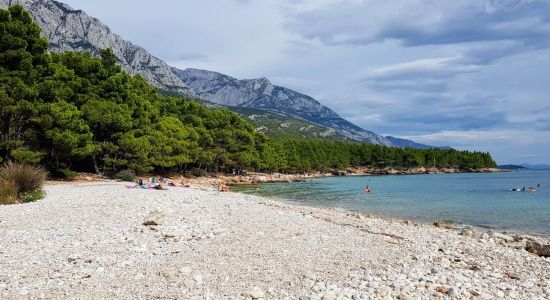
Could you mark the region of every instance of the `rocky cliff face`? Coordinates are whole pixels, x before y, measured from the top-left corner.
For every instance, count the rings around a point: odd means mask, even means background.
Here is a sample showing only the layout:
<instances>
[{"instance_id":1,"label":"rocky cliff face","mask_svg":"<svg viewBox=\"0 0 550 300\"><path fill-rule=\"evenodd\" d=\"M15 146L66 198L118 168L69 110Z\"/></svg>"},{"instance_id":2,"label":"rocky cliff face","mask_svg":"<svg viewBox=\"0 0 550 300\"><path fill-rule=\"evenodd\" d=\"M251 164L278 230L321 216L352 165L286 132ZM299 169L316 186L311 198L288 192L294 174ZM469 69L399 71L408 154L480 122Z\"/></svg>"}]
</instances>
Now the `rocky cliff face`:
<instances>
[{"instance_id":1,"label":"rocky cliff face","mask_svg":"<svg viewBox=\"0 0 550 300\"><path fill-rule=\"evenodd\" d=\"M91 17L81 10L75 10L65 4L51 0L0 0L0 8L6 8L15 4L20 4L27 9L42 29L42 34L46 36L50 42L50 48L55 51L86 51L98 56L100 49L111 48L114 52L123 68L131 74L139 74L152 84L158 87L190 94L190 89L176 76L172 72L169 66L163 61L153 56L143 48L126 41L112 31L105 25L95 18Z\"/></svg>"},{"instance_id":2,"label":"rocky cliff face","mask_svg":"<svg viewBox=\"0 0 550 300\"><path fill-rule=\"evenodd\" d=\"M341 118L335 112L324 106L311 97L286 88L274 85L265 78L245 80L239 80L229 76L215 72L195 69L180 70L172 67L173 72L189 86L199 97L218 104L237 107L257 108L302 118L316 124L335 129L339 133L351 139L389 146L391 142L384 137L365 130Z\"/></svg>"}]
</instances>

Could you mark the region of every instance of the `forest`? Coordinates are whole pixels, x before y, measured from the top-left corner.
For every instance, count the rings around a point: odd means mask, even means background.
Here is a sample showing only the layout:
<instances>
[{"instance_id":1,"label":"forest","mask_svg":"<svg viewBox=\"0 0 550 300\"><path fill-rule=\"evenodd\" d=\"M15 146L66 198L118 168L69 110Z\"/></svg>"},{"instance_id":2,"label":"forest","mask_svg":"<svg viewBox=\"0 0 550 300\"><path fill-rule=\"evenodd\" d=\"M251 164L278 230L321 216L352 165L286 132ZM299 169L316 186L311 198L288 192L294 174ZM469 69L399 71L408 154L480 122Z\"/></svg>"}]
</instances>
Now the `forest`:
<instances>
[{"instance_id":1,"label":"forest","mask_svg":"<svg viewBox=\"0 0 550 300\"><path fill-rule=\"evenodd\" d=\"M209 171L250 170L269 172L291 172L320 171L351 166L399 167L405 168L421 166L472 168L494 167L495 163L489 153L462 151L450 149L430 149L426 150L384 147L353 142L309 140L286 140L269 138L236 114L224 109L210 110L198 102L184 96L165 96L138 75L126 74L117 63L116 57L110 49L102 50L100 58L96 58L87 53L75 52L56 53L48 51L48 42L40 33L40 28L20 5L16 5L0 12L0 160L44 165L52 174L64 174L67 170L90 171L105 174L113 174L121 170L132 170L139 173L152 172L184 171L194 169Z\"/></svg>"}]
</instances>

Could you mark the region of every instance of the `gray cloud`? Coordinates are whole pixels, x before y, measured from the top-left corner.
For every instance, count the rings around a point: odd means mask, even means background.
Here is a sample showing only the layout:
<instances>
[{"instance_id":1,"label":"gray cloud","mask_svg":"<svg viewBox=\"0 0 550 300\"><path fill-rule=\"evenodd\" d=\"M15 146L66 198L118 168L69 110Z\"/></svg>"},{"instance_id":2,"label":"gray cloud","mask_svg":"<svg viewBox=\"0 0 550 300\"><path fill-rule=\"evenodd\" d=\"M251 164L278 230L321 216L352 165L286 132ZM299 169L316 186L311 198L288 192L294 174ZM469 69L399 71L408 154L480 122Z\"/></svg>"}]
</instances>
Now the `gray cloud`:
<instances>
[{"instance_id":1,"label":"gray cloud","mask_svg":"<svg viewBox=\"0 0 550 300\"><path fill-rule=\"evenodd\" d=\"M206 62L210 61L208 56L204 54L198 53L183 53L185 54L181 54L175 58L178 60L183 61L191 61Z\"/></svg>"},{"instance_id":2,"label":"gray cloud","mask_svg":"<svg viewBox=\"0 0 550 300\"><path fill-rule=\"evenodd\" d=\"M447 89L450 79L459 75L479 71L480 66L471 64L465 64L461 58L454 58L422 59L399 64L391 65L367 70L363 75L363 80L372 88L382 91L389 90L393 91L400 90L408 90L430 92L442 92Z\"/></svg>"},{"instance_id":3,"label":"gray cloud","mask_svg":"<svg viewBox=\"0 0 550 300\"><path fill-rule=\"evenodd\" d=\"M420 46L477 43L471 50L466 50L464 54L465 59L477 64L486 63L505 56L520 52L550 47L550 1L544 0L472 0L454 1L402 0L378 2L380 1L340 1L327 6L288 15L287 24L288 29L306 39L318 40L329 45L367 45L388 40L397 40L405 47Z\"/></svg>"}]
</instances>

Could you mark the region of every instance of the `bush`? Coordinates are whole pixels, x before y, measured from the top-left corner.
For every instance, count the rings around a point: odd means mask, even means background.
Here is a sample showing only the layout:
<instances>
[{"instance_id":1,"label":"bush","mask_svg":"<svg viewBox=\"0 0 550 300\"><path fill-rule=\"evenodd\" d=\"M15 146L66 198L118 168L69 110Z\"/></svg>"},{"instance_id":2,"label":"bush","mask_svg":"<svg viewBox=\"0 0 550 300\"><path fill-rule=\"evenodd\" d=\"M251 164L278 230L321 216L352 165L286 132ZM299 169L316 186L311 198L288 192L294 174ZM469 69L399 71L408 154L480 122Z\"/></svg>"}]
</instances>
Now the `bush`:
<instances>
[{"instance_id":1,"label":"bush","mask_svg":"<svg viewBox=\"0 0 550 300\"><path fill-rule=\"evenodd\" d=\"M18 195L17 187L14 181L8 180L4 180L0 181L0 205L5 205L14 204L18 203L17 193Z\"/></svg>"},{"instance_id":2,"label":"bush","mask_svg":"<svg viewBox=\"0 0 550 300\"><path fill-rule=\"evenodd\" d=\"M133 170L129 170L129 169L127 170L123 170L119 172L116 174L116 178L121 181L125 181L132 182L135 180L136 176L135 172Z\"/></svg>"},{"instance_id":3,"label":"bush","mask_svg":"<svg viewBox=\"0 0 550 300\"><path fill-rule=\"evenodd\" d=\"M20 197L21 201L26 202L33 202L44 198L45 197L45 193L41 190L40 189L33 191L33 192L21 194Z\"/></svg>"},{"instance_id":4,"label":"bush","mask_svg":"<svg viewBox=\"0 0 550 300\"><path fill-rule=\"evenodd\" d=\"M69 169L62 169L58 171L58 175L63 178L70 179L75 177L78 176L78 172L73 171Z\"/></svg>"},{"instance_id":5,"label":"bush","mask_svg":"<svg viewBox=\"0 0 550 300\"><path fill-rule=\"evenodd\" d=\"M33 192L37 190L40 190L43 184L46 179L47 173L43 168L39 166L35 166L8 161L4 166L0 167L0 182L13 182L15 186L18 195ZM9 183L5 183L6 185Z\"/></svg>"}]
</instances>

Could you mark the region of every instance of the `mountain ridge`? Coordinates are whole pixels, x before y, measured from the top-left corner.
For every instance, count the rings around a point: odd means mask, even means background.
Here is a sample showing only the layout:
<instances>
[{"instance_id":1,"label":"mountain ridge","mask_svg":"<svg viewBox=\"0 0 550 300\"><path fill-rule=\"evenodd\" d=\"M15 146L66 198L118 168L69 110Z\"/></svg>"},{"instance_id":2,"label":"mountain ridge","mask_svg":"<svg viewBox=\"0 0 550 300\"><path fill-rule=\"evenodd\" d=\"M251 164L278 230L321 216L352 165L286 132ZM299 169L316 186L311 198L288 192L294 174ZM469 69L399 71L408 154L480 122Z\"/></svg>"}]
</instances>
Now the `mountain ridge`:
<instances>
[{"instance_id":1,"label":"mountain ridge","mask_svg":"<svg viewBox=\"0 0 550 300\"><path fill-rule=\"evenodd\" d=\"M29 11L42 30L42 34L50 41L50 49L54 51L86 51L98 57L100 49L111 48L117 58L119 64L130 74L139 74L151 84L161 88L174 90L189 95L193 95L192 91L176 76L172 72L169 65L162 60L154 56L142 47L125 40L96 18L90 16L82 10L77 10L66 4L53 0L0 0L0 7L5 8L15 4L19 4Z\"/></svg>"},{"instance_id":2,"label":"mountain ridge","mask_svg":"<svg viewBox=\"0 0 550 300\"><path fill-rule=\"evenodd\" d=\"M388 146L392 146L391 142L384 137L363 129L352 123L342 118L336 113L313 98L309 96L284 87L274 85L265 77L254 79L238 79L218 72L191 68L184 69L172 68L173 72L184 82L201 98L216 103L229 106L251 108L256 108L279 113L288 114L308 121L314 124L335 129L339 133L351 139L366 142Z\"/></svg>"}]
</instances>

